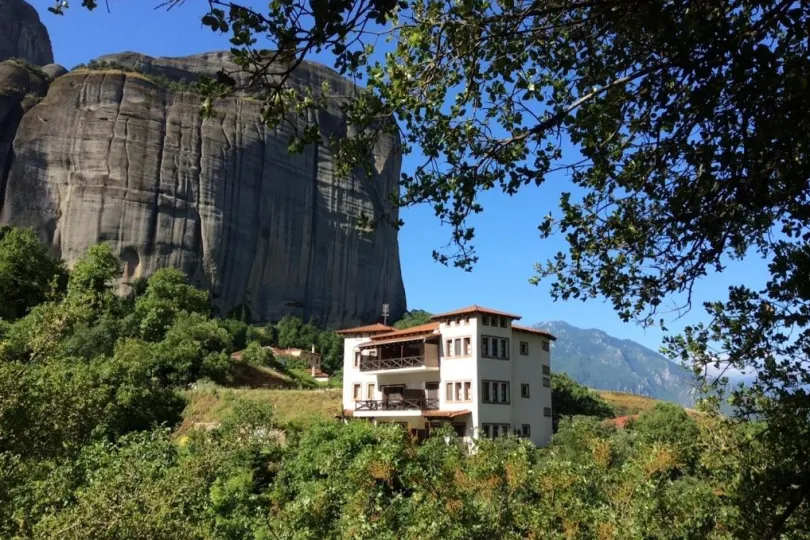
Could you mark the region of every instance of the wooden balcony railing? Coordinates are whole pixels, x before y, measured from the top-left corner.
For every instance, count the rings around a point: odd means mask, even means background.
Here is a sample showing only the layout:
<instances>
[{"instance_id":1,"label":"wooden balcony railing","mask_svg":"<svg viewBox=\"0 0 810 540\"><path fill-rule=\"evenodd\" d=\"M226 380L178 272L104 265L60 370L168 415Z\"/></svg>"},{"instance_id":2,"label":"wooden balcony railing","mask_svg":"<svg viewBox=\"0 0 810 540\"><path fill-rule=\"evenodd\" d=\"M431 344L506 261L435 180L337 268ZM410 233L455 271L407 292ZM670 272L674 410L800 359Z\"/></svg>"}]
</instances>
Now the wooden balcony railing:
<instances>
[{"instance_id":1,"label":"wooden balcony railing","mask_svg":"<svg viewBox=\"0 0 810 540\"><path fill-rule=\"evenodd\" d=\"M391 358L383 359L375 357L364 356L360 358L360 371L375 371L380 370L419 367L425 366L425 356L414 356L398 358Z\"/></svg>"},{"instance_id":2,"label":"wooden balcony railing","mask_svg":"<svg viewBox=\"0 0 810 540\"><path fill-rule=\"evenodd\" d=\"M359 400L355 402L355 411L387 411L410 410L438 410L439 406L439 400L426 398L404 398L400 399L376 400Z\"/></svg>"}]
</instances>

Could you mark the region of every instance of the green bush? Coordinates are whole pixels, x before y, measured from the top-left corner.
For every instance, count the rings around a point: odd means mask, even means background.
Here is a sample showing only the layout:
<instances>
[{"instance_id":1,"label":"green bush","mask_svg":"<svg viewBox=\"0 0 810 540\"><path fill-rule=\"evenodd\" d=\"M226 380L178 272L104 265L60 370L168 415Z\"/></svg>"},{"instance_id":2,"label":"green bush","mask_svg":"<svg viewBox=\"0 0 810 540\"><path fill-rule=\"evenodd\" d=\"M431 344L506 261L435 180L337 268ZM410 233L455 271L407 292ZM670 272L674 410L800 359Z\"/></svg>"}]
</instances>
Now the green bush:
<instances>
[{"instance_id":1,"label":"green bush","mask_svg":"<svg viewBox=\"0 0 810 540\"><path fill-rule=\"evenodd\" d=\"M263 346L258 342L252 340L247 346L242 355L242 359L246 362L254 365L272 367L279 365L270 349Z\"/></svg>"}]
</instances>

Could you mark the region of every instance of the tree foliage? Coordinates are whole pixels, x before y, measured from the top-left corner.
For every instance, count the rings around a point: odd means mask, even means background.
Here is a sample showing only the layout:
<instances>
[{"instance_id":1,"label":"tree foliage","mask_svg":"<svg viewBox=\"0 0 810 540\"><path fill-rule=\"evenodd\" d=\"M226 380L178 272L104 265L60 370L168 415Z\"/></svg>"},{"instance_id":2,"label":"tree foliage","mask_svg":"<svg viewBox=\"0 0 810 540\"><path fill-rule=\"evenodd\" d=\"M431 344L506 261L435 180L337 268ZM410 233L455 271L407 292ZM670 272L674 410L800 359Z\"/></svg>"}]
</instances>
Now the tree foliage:
<instances>
[{"instance_id":1,"label":"tree foliage","mask_svg":"<svg viewBox=\"0 0 810 540\"><path fill-rule=\"evenodd\" d=\"M552 420L555 433L562 418L574 416L590 416L602 419L615 416L614 408L598 395L572 379L564 373L552 373L551 378L552 400Z\"/></svg>"},{"instance_id":2,"label":"tree foliage","mask_svg":"<svg viewBox=\"0 0 810 540\"><path fill-rule=\"evenodd\" d=\"M65 269L63 264L49 254L47 247L38 240L30 229L8 228L0 230L0 319L12 321L23 316L32 308L54 295L64 286Z\"/></svg>"},{"instance_id":3,"label":"tree foliage","mask_svg":"<svg viewBox=\"0 0 810 540\"><path fill-rule=\"evenodd\" d=\"M393 325L396 329L404 329L423 324L429 323L433 314L423 310L411 310L404 314L402 318Z\"/></svg>"}]
</instances>

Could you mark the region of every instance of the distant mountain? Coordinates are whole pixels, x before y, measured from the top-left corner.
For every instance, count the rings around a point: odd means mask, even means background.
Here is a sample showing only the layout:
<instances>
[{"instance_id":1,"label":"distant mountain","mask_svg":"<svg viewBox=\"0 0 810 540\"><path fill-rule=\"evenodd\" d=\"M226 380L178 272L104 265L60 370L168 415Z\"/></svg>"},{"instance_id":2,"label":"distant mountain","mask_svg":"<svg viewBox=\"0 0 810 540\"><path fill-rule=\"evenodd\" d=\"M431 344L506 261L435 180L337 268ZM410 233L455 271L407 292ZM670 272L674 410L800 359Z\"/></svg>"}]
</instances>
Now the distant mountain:
<instances>
[{"instance_id":1,"label":"distant mountain","mask_svg":"<svg viewBox=\"0 0 810 540\"><path fill-rule=\"evenodd\" d=\"M538 328L547 329L557 337L552 350L552 370L564 372L579 382L591 388L629 392L675 402L688 406L694 404L693 389L694 385L691 373L681 366L671 362L662 355L631 340L615 338L598 329L581 329L560 320L534 325Z\"/></svg>"}]
</instances>

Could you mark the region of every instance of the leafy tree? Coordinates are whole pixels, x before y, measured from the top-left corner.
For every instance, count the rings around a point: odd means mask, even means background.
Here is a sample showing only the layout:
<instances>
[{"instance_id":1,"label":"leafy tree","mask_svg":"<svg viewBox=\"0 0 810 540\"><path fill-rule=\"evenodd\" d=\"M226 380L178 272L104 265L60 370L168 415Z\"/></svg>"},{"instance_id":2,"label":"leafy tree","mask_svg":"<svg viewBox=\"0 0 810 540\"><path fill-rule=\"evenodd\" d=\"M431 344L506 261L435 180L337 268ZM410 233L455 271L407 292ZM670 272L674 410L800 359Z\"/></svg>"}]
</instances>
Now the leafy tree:
<instances>
[{"instance_id":1,"label":"leafy tree","mask_svg":"<svg viewBox=\"0 0 810 540\"><path fill-rule=\"evenodd\" d=\"M423 310L411 310L404 314L402 318L393 325L396 329L404 329L428 323L433 314Z\"/></svg>"},{"instance_id":2,"label":"leafy tree","mask_svg":"<svg viewBox=\"0 0 810 540\"><path fill-rule=\"evenodd\" d=\"M210 311L208 295L208 291L202 291L188 284L185 274L174 268L165 268L157 271L149 278L146 293L138 297L135 302L134 317L138 324L139 335L148 341L160 341L168 329L177 319L180 313L208 315Z\"/></svg>"},{"instance_id":3,"label":"leafy tree","mask_svg":"<svg viewBox=\"0 0 810 540\"><path fill-rule=\"evenodd\" d=\"M344 348L343 339L333 331L325 330L318 335L317 342L317 350L322 356L322 367L325 372L332 374L342 369L344 358Z\"/></svg>"},{"instance_id":4,"label":"leafy tree","mask_svg":"<svg viewBox=\"0 0 810 540\"><path fill-rule=\"evenodd\" d=\"M228 331L231 336L234 350L241 350L248 344L247 335L249 327L246 323L237 319L230 318L226 319L220 320L220 325Z\"/></svg>"},{"instance_id":5,"label":"leafy tree","mask_svg":"<svg viewBox=\"0 0 810 540\"><path fill-rule=\"evenodd\" d=\"M231 364L228 352L232 346L230 334L214 320L209 319L197 313L189 314L181 312L173 325L166 333L166 338L154 346L154 375L165 385L187 385L201 378L223 381L227 379Z\"/></svg>"},{"instance_id":6,"label":"leafy tree","mask_svg":"<svg viewBox=\"0 0 810 540\"><path fill-rule=\"evenodd\" d=\"M301 340L301 333L304 325L300 318L294 317L290 315L286 315L276 324L276 328L278 339L278 346L284 348L298 347Z\"/></svg>"},{"instance_id":7,"label":"leafy tree","mask_svg":"<svg viewBox=\"0 0 810 540\"><path fill-rule=\"evenodd\" d=\"M682 407L671 403L659 402L652 408L642 412L633 424L633 429L649 442L659 442L667 444L677 451L677 456L686 464L694 465L698 455L696 446L699 442L700 436L699 429L696 421L688 415Z\"/></svg>"},{"instance_id":8,"label":"leafy tree","mask_svg":"<svg viewBox=\"0 0 810 540\"><path fill-rule=\"evenodd\" d=\"M248 327L246 333L246 342L250 342L254 341L259 343L263 346L269 346L277 344L276 330L271 324L263 327L251 326Z\"/></svg>"},{"instance_id":9,"label":"leafy tree","mask_svg":"<svg viewBox=\"0 0 810 540\"><path fill-rule=\"evenodd\" d=\"M595 393L572 379L564 373L552 373L551 379L552 397L552 420L554 429L556 432L560 421L563 417L578 416L592 416L598 418L611 418L615 416L615 412L612 406Z\"/></svg>"},{"instance_id":10,"label":"leafy tree","mask_svg":"<svg viewBox=\"0 0 810 540\"><path fill-rule=\"evenodd\" d=\"M272 366L277 365L276 359L274 357L272 351L258 343L259 342L251 341L247 346L243 353L242 358L244 361L254 365L263 366Z\"/></svg>"},{"instance_id":11,"label":"leafy tree","mask_svg":"<svg viewBox=\"0 0 810 540\"><path fill-rule=\"evenodd\" d=\"M25 315L31 308L48 299L64 285L66 271L62 262L51 256L46 245L41 243L31 229L7 228L0 236L0 319L12 321Z\"/></svg>"}]
</instances>

